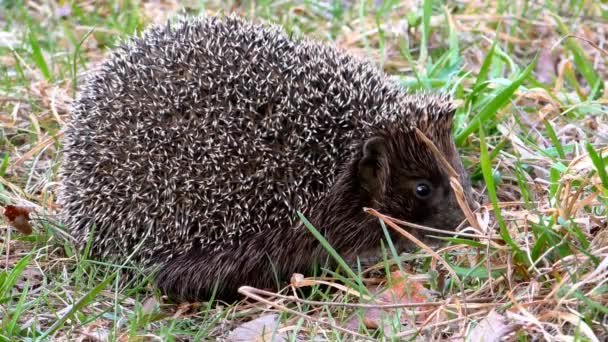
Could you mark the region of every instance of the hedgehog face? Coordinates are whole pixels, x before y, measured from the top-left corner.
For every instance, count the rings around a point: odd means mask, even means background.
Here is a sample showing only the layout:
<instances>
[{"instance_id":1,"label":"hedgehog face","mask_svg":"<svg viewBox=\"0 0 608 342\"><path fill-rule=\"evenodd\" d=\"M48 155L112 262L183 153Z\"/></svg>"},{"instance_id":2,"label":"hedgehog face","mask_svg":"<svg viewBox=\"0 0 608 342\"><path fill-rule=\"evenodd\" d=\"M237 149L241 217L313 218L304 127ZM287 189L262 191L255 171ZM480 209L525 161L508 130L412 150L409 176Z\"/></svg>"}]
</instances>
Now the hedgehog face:
<instances>
[{"instance_id":1,"label":"hedgehog face","mask_svg":"<svg viewBox=\"0 0 608 342\"><path fill-rule=\"evenodd\" d=\"M362 145L362 157L359 162L359 177L364 191L369 194L371 201L370 206L377 208L393 217L436 228L450 230L455 228L464 220L464 215L458 204L446 172L430 148L411 130L395 128L382 135L370 138ZM442 139L434 132L431 136L438 149L460 175L460 180L466 192L470 192L470 184L455 147L449 135ZM413 230L412 233L425 241L423 231Z\"/></svg>"}]
</instances>

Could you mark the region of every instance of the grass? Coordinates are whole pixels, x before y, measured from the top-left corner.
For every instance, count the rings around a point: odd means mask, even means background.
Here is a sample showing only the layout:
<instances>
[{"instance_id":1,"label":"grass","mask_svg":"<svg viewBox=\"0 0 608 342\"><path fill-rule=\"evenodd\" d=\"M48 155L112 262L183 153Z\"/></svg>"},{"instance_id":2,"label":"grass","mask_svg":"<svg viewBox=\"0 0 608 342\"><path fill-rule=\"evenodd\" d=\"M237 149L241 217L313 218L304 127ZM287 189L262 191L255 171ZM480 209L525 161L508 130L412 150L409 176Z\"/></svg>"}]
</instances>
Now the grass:
<instances>
[{"instance_id":1,"label":"grass","mask_svg":"<svg viewBox=\"0 0 608 342\"><path fill-rule=\"evenodd\" d=\"M311 298L325 303L265 298L264 307L278 313L284 333L330 340L353 339L353 332L373 339L420 338L424 339L465 338L494 309L514 328L512 341L557 338L585 341L608 340L608 248L607 215L608 101L604 84L608 76L607 34L608 4L578 0L533 2L481 1L322 1L194 2L186 5L165 1L146 3L135 1L82 2L49 1L41 2L0 1L0 204L31 207L35 234L22 235L4 222L0 227L0 341L33 340L211 340L225 335L245 321L268 313L250 302L228 306L210 302L174 306L157 301L149 277L143 275L126 284L119 283L121 267L92 260L76 252L55 216L62 127L69 117L69 105L83 75L106 56L119 40L185 9L190 14L239 12L243 16L280 23L288 32L330 42L376 62L411 91L442 90L452 93L459 104L454 127L455 139L483 205L477 212L478 227L464 230L484 237L492 233L499 243L460 237L447 238L449 245L437 251L443 262L438 262L423 250L402 257L410 272L428 278L427 287L440 294L442 306L434 307L434 316L424 324L401 325L405 308L385 317L386 324L375 330L362 324L363 311L342 288L330 292L313 280ZM342 280L359 292L361 270L350 270ZM341 324L355 311L359 320L353 325ZM395 255L389 242L387 261ZM459 277L460 283L446 269Z\"/></svg>"}]
</instances>

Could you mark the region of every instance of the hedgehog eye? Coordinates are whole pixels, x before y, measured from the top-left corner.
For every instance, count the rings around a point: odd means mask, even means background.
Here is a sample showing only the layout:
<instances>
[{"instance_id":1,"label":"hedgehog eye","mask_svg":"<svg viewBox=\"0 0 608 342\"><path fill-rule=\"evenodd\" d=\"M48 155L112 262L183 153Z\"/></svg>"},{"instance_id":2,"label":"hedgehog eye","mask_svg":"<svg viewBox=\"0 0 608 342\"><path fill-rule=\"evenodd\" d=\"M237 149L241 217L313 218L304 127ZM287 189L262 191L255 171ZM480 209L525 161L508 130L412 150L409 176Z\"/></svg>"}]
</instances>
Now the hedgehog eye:
<instances>
[{"instance_id":1,"label":"hedgehog eye","mask_svg":"<svg viewBox=\"0 0 608 342\"><path fill-rule=\"evenodd\" d=\"M431 197L432 193L432 187L430 183L426 181L421 181L417 182L414 189L415 195L418 199L425 200L429 199Z\"/></svg>"}]
</instances>

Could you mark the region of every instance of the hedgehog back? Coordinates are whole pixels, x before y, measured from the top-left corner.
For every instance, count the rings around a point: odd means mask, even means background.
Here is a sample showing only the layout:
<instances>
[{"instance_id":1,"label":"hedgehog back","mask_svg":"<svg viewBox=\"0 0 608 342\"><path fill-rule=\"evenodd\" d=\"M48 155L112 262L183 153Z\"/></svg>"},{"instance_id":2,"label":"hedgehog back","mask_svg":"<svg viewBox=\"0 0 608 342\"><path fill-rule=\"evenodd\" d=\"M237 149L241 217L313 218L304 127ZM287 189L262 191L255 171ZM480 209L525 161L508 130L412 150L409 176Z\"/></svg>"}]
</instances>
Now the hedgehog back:
<instances>
[{"instance_id":1,"label":"hedgehog back","mask_svg":"<svg viewBox=\"0 0 608 342\"><path fill-rule=\"evenodd\" d=\"M63 183L59 198L65 223L79 241L84 242L94 225L93 254L108 257L132 252L137 245L142 244L134 258L140 261L162 261L193 248L202 248L213 251L271 229L291 229L296 210L306 211L321 200L356 147L353 142L384 123L403 116L408 99L373 65L321 44L306 40L292 41L279 28L252 24L230 16L225 19L209 18L191 19L152 29L120 46L88 80L74 105L72 119L67 128L64 143Z\"/></svg>"}]
</instances>

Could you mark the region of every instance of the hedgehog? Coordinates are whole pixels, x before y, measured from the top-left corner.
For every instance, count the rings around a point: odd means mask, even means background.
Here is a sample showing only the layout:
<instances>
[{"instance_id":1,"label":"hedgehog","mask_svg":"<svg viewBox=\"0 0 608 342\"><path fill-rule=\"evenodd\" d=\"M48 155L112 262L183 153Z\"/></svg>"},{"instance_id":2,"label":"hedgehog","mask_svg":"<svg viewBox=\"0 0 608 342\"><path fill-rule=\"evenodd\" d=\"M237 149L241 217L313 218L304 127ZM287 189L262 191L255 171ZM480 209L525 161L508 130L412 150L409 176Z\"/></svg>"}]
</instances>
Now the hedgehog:
<instances>
[{"instance_id":1,"label":"hedgehog","mask_svg":"<svg viewBox=\"0 0 608 342\"><path fill-rule=\"evenodd\" d=\"M232 15L225 17L181 17L153 27L119 45L81 87L65 129L59 201L63 223L81 247L91 239L90 256L104 260L127 260L154 272L155 285L164 294L178 301L204 300L215 294L216 299L235 300L242 285L274 289L294 273L310 274L321 265L334 265L327 252L298 217L298 213L307 218L341 256L350 263L377 252L385 236L378 219L364 212L365 206L410 222L451 230L456 229L464 217L450 184L450 177L429 146L416 135L416 128L427 136L459 175L467 200L471 200L469 182L451 135L455 107L449 95L439 93L408 94L399 83L369 61L334 46L303 37L291 38L277 25L252 22ZM411 248L411 243L400 237L390 236L400 252ZM420 231L410 232L425 242L432 240Z\"/></svg>"}]
</instances>

